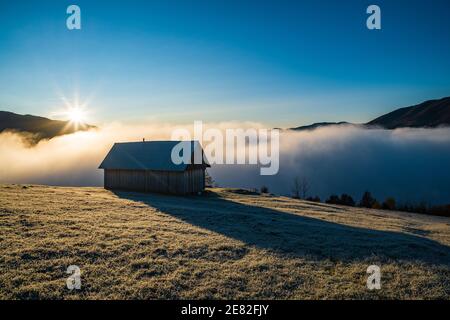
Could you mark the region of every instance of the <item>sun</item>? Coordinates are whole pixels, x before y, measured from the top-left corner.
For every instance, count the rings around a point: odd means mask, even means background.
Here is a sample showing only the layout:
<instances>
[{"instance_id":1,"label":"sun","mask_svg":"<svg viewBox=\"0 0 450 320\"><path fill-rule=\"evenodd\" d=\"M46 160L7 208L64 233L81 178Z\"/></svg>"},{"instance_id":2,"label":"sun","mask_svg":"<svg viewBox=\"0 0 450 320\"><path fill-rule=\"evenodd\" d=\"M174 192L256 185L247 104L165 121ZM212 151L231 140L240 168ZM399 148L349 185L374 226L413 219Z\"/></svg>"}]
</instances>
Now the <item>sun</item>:
<instances>
[{"instance_id":1,"label":"sun","mask_svg":"<svg viewBox=\"0 0 450 320\"><path fill-rule=\"evenodd\" d=\"M64 104L64 108L59 109L52 113L52 116L59 120L66 122L65 130L68 131L73 130L78 131L78 129L85 129L91 126L87 124L91 119L91 115L92 111L89 105L90 98L82 101L79 99L78 94L74 94L73 100L69 100L61 93L60 98Z\"/></svg>"},{"instance_id":2,"label":"sun","mask_svg":"<svg viewBox=\"0 0 450 320\"><path fill-rule=\"evenodd\" d=\"M67 112L67 115L70 121L71 122L77 124L81 124L85 122L86 112L82 109L78 107L72 107L74 108L70 108Z\"/></svg>"}]
</instances>

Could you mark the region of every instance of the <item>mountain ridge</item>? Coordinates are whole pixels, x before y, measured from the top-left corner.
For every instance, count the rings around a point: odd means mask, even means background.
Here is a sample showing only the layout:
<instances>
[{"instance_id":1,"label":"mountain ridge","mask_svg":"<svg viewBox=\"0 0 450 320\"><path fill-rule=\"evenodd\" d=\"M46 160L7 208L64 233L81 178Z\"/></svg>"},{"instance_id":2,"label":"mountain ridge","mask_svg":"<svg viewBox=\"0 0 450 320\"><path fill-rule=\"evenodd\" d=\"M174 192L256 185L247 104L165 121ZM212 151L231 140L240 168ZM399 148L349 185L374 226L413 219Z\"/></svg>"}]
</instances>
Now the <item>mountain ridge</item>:
<instances>
[{"instance_id":1,"label":"mountain ridge","mask_svg":"<svg viewBox=\"0 0 450 320\"><path fill-rule=\"evenodd\" d=\"M412 127L419 128L428 127L432 128L444 125L450 125L450 97L445 97L440 99L430 100L412 106L400 108L379 117L367 123L368 126L380 126L386 129L394 129L404 127Z\"/></svg>"},{"instance_id":2,"label":"mountain ridge","mask_svg":"<svg viewBox=\"0 0 450 320\"><path fill-rule=\"evenodd\" d=\"M443 126L450 126L450 97L445 97L440 99L428 100L412 106L399 108L378 117L366 123L358 124L345 121L335 122L318 122L312 124L286 129L296 131L311 131L320 128L332 126L354 126L370 128L381 128L390 130L394 129L407 127L418 128L433 128ZM69 121L53 120L48 118L28 114L22 115L7 111L0 111L0 133L7 131L22 133L31 144L35 144L43 139L50 139L54 137L81 131L98 128L88 124L81 124L79 127L75 124Z\"/></svg>"},{"instance_id":3,"label":"mountain ridge","mask_svg":"<svg viewBox=\"0 0 450 320\"><path fill-rule=\"evenodd\" d=\"M0 111L0 133L5 132L17 132L22 134L26 141L31 144L35 144L44 139L50 139L57 136L74 133L78 131L83 131L96 128L97 127L87 124L80 124L78 125L69 121L54 120L44 117L31 115L29 114L23 115L8 111Z\"/></svg>"},{"instance_id":4,"label":"mountain ridge","mask_svg":"<svg viewBox=\"0 0 450 320\"><path fill-rule=\"evenodd\" d=\"M336 122L320 122L288 129L296 131L314 130L318 128L330 126L341 126L345 125L360 126L370 128L381 128L390 130L400 128L410 127L415 128L433 128L443 126L450 126L450 97L443 97L445 98L428 100L418 104L411 106L399 108L376 118L366 123L361 124L357 124L344 121Z\"/></svg>"}]
</instances>

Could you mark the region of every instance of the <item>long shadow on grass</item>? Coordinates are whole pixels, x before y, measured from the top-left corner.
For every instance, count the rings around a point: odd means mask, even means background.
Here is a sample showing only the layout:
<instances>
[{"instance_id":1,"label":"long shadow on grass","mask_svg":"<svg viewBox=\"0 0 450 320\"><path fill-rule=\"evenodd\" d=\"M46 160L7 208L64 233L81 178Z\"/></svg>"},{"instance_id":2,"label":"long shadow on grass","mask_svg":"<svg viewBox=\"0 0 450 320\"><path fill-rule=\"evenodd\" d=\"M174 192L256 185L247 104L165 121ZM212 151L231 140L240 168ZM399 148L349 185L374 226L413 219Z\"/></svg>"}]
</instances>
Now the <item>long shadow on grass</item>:
<instances>
[{"instance_id":1,"label":"long shadow on grass","mask_svg":"<svg viewBox=\"0 0 450 320\"><path fill-rule=\"evenodd\" d=\"M337 261L348 262L370 258L380 261L390 259L414 262L418 261L426 263L439 264L450 266L450 248L432 240L405 233L375 230L350 226L297 215L286 212L239 203L217 196L189 197L181 197L152 194L146 194L130 192L114 192L119 197L125 199L141 202L162 212L194 225L252 245L279 253L301 256L309 256L318 260L327 259Z\"/></svg>"}]
</instances>

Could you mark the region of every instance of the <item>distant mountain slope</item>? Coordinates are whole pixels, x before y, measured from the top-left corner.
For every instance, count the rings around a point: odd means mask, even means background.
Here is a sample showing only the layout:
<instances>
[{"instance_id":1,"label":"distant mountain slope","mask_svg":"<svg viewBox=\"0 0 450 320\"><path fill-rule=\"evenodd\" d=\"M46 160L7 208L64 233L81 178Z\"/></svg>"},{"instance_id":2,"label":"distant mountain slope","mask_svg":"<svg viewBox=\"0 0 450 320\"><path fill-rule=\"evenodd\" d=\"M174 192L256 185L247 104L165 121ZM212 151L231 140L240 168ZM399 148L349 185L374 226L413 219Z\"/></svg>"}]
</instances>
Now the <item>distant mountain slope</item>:
<instances>
[{"instance_id":1,"label":"distant mountain slope","mask_svg":"<svg viewBox=\"0 0 450 320\"><path fill-rule=\"evenodd\" d=\"M388 129L393 129L403 127L435 127L443 125L450 125L450 97L446 97L438 100L430 100L417 105L398 109L373 120L367 123L367 125L374 126L379 126Z\"/></svg>"},{"instance_id":2,"label":"distant mountain slope","mask_svg":"<svg viewBox=\"0 0 450 320\"><path fill-rule=\"evenodd\" d=\"M441 126L450 126L450 97L446 97L438 100L429 100L417 105L398 109L375 119L365 124L358 124L361 126L375 127L375 126L387 129L393 129L405 127L416 127L431 128ZM342 122L321 122L289 129L292 130L301 131L304 130L313 130L321 127L347 125L357 125L344 121Z\"/></svg>"},{"instance_id":3,"label":"distant mountain slope","mask_svg":"<svg viewBox=\"0 0 450 320\"><path fill-rule=\"evenodd\" d=\"M79 131L91 129L96 127L89 125L84 125L78 126L68 121L64 121L52 120L47 118L30 115L21 115L10 112L0 111L0 132L7 131L12 131L25 133L29 133L32 135L27 135L28 140L35 143L42 139L49 139L54 137Z\"/></svg>"},{"instance_id":4,"label":"distant mountain slope","mask_svg":"<svg viewBox=\"0 0 450 320\"><path fill-rule=\"evenodd\" d=\"M318 128L330 126L352 125L354 125L355 124L343 121L341 122L322 122L316 123L309 125L301 126L294 128L289 129L292 130L301 131L306 130L314 130Z\"/></svg>"}]
</instances>

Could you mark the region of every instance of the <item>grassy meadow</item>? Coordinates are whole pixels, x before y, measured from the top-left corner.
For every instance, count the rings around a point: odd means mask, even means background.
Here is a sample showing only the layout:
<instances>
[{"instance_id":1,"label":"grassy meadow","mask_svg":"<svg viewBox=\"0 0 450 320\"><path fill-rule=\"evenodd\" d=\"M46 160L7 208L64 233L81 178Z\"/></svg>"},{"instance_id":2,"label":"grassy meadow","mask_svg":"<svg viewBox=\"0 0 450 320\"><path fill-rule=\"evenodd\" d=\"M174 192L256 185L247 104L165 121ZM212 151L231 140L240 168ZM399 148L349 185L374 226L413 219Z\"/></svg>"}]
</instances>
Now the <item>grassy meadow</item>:
<instances>
[{"instance_id":1,"label":"grassy meadow","mask_svg":"<svg viewBox=\"0 0 450 320\"><path fill-rule=\"evenodd\" d=\"M100 188L80 188L27 185L0 185L0 299L306 299L450 299L450 218L322 204L269 195L258 195L231 189L211 189L203 196L183 197L125 192L114 193ZM373 264L379 265L382 273L381 290L369 291L366 286L366 268ZM78 265L81 270L81 290L68 290L66 285L68 265Z\"/></svg>"}]
</instances>

